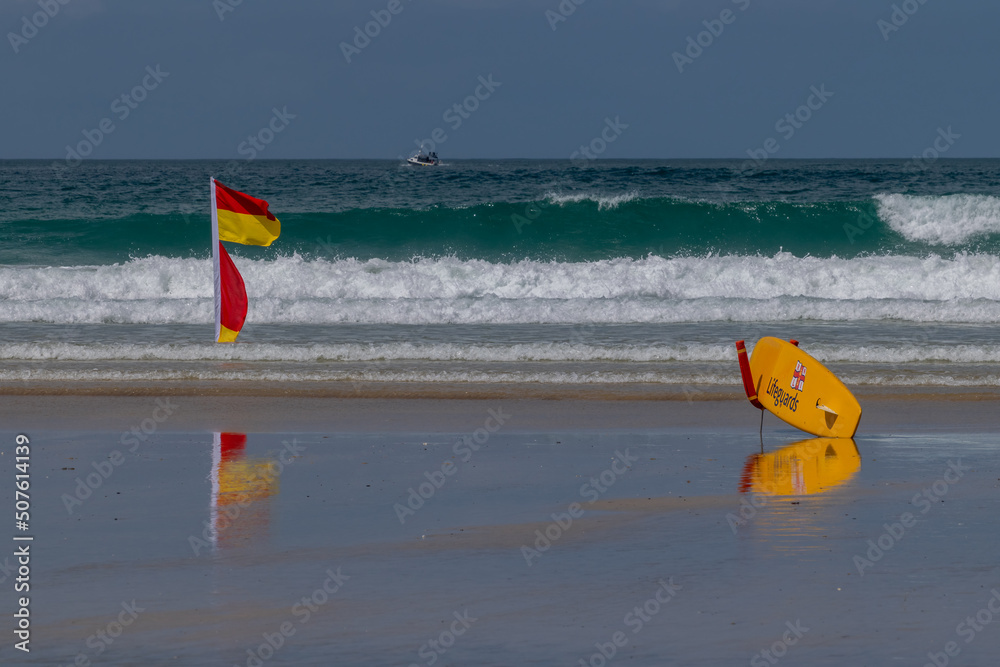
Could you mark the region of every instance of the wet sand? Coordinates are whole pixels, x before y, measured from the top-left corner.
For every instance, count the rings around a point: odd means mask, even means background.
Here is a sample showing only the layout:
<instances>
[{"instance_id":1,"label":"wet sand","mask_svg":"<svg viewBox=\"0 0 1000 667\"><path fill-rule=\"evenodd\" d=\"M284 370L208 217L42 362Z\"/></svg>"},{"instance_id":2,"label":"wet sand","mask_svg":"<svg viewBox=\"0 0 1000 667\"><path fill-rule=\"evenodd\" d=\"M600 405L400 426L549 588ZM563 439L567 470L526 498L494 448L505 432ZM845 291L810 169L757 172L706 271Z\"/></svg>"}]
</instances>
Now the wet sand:
<instances>
[{"instance_id":1,"label":"wet sand","mask_svg":"<svg viewBox=\"0 0 1000 667\"><path fill-rule=\"evenodd\" d=\"M10 384L0 388L0 423L25 428L104 430L127 429L149 416L158 397L180 406L170 418L169 428L269 432L303 432L329 429L386 432L430 430L458 430L466 427L465 418L499 402L517 411L519 428L601 429L720 426L738 428L759 427L759 412L748 405L741 389L653 387L645 385L626 385L613 390L591 386L574 386L563 391L547 386L488 385L427 387L385 384L309 386L305 383L276 384L252 387L212 384L190 386L182 383L141 384L62 384L57 387L36 383L25 386ZM859 433L875 429L896 431L953 430L990 430L1000 427L1000 389L955 389L863 388L855 392L864 409ZM785 425L768 414L764 425L781 429Z\"/></svg>"},{"instance_id":2,"label":"wet sand","mask_svg":"<svg viewBox=\"0 0 1000 667\"><path fill-rule=\"evenodd\" d=\"M32 653L15 652L9 639L0 649L2 664L69 665L80 655L96 664L495 665L673 665L772 664L844 665L925 664L955 641L953 664L992 665L1000 648L1000 614L988 611L993 589L1000 589L995 508L1000 486L997 395L987 392L859 394L865 410L855 449L816 447L815 459L780 454L805 435L767 417L762 458L757 413L736 395L667 400L513 398L499 395L462 399L209 395L192 393L161 395L7 395L0 399L3 475L10 476L14 433L27 433L32 439ZM789 464L797 492L789 495L755 493ZM4 614L15 605L6 582ZM4 484L4 503L13 506L12 490ZM247 434L221 437L214 430Z\"/></svg>"}]
</instances>

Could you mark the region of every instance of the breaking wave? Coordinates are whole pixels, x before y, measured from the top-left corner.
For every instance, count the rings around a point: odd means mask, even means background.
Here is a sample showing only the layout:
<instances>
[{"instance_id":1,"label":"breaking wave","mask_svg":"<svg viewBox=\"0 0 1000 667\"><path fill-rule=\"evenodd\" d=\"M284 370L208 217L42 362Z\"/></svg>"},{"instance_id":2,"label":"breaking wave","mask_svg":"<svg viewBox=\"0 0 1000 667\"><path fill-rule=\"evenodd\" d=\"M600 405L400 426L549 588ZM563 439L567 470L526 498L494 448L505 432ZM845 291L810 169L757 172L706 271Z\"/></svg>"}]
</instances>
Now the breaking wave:
<instances>
[{"instance_id":1,"label":"breaking wave","mask_svg":"<svg viewBox=\"0 0 1000 667\"><path fill-rule=\"evenodd\" d=\"M890 319L918 322L1000 323L1000 256L961 253L952 257L873 256L847 259L804 257L779 252L772 256L722 256L599 260L577 263L524 261L503 263L449 257L398 262L372 259L310 260L297 256L266 260L236 259L250 295L250 322L312 324L357 323L417 324L450 323L627 323ZM105 323L203 323L211 321L212 301L209 260L153 257L113 265L61 267L0 267L0 322Z\"/></svg>"}]
</instances>

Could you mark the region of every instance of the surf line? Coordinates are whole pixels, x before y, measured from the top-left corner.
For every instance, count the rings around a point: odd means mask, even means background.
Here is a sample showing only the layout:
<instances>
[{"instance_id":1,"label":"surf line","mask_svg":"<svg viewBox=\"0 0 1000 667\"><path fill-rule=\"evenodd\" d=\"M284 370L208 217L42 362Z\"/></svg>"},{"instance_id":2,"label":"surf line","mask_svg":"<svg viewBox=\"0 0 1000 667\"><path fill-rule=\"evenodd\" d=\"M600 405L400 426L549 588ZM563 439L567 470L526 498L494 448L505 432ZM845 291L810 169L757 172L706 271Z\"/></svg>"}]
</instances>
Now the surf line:
<instances>
[{"instance_id":1,"label":"surf line","mask_svg":"<svg viewBox=\"0 0 1000 667\"><path fill-rule=\"evenodd\" d=\"M794 396L783 389L779 384L778 380L772 376L766 391L766 395L774 397L774 407L781 405L787 407L793 412L797 412L798 396Z\"/></svg>"}]
</instances>

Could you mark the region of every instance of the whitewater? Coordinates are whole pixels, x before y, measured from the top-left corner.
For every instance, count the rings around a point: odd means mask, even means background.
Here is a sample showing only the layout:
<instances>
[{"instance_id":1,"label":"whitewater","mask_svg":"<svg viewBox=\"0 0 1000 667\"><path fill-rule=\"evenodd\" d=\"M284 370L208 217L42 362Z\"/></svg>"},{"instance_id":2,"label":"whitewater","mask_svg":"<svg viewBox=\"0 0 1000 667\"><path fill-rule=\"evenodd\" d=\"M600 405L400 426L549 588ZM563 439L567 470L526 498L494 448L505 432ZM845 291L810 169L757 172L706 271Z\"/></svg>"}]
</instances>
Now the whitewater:
<instances>
[{"instance_id":1,"label":"whitewater","mask_svg":"<svg viewBox=\"0 0 1000 667\"><path fill-rule=\"evenodd\" d=\"M640 323L677 322L891 319L918 322L1000 323L1000 257L962 254L951 257L869 257L852 259L801 257L780 253L772 257L719 256L604 260L584 263L522 261L510 264L446 258L393 262L382 260L305 260L297 256L267 260L244 260L239 264L252 300L252 322L311 324L361 323L374 324ZM66 323L210 323L212 302L209 260L150 257L108 266L0 268L0 321Z\"/></svg>"}]
</instances>

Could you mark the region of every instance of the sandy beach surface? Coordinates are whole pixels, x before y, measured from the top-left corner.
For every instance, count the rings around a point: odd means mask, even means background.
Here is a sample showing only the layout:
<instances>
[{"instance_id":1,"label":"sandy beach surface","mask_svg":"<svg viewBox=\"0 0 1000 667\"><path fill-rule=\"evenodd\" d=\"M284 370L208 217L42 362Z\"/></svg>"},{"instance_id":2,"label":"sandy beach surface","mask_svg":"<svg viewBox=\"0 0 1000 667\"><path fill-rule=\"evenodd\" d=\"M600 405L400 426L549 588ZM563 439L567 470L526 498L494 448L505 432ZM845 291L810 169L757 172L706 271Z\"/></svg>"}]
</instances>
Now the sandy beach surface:
<instances>
[{"instance_id":1,"label":"sandy beach surface","mask_svg":"<svg viewBox=\"0 0 1000 667\"><path fill-rule=\"evenodd\" d=\"M1000 481L998 395L988 391L858 393L866 413L855 441L817 442L767 416L761 443L758 413L734 392L619 389L613 395L569 389L562 398L531 387L485 386L425 393L403 387L351 388L360 398L308 390L222 391L218 387L120 386L59 391L38 387L0 397L2 476L13 478L16 434L28 435L31 451L31 653L16 650L8 632L0 660L10 665L593 665L772 665L993 664L1000 648L1000 575L995 510ZM5 613L16 611L13 545L1 555ZM4 482L4 503L13 509L15 492Z\"/></svg>"}]
</instances>

